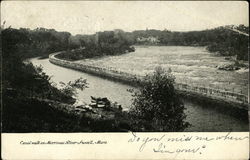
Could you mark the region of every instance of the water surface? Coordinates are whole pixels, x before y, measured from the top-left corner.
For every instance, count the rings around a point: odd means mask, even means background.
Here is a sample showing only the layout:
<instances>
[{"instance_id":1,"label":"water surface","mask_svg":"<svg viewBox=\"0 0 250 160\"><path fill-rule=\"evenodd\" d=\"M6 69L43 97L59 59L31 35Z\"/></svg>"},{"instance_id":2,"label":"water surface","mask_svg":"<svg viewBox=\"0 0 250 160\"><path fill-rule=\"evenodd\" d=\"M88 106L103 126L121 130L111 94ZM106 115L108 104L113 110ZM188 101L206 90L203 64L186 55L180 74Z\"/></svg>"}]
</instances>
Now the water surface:
<instances>
[{"instance_id":1,"label":"water surface","mask_svg":"<svg viewBox=\"0 0 250 160\"><path fill-rule=\"evenodd\" d=\"M203 86L210 87L218 89L227 90L233 92L242 93L246 95L248 94L248 77L249 69L243 69L236 71L228 71L218 70L217 67L224 64L228 64L232 63L221 56L217 56L214 54L209 52L203 47L175 46L135 46L136 51L130 53L117 56L109 56L93 59L89 59L81 60L77 61L84 64L93 65L105 68L113 68L113 69L140 75L144 75L147 73L153 72L156 66L160 66L166 69L172 68L171 69L176 78L176 82L186 83L190 85L199 86Z\"/></svg>"},{"instance_id":2,"label":"water surface","mask_svg":"<svg viewBox=\"0 0 250 160\"><path fill-rule=\"evenodd\" d=\"M112 101L116 101L121 104L124 109L128 110L131 104L131 94L126 90L133 87L130 86L98 77L85 73L61 67L50 63L48 59L44 59L40 60L40 59L35 58L30 60L33 64L38 66L41 65L45 73L51 76L51 80L56 83L59 88L59 82L61 81L65 83L72 81L78 78L82 77L86 79L88 83L88 88L82 91L78 91L78 99L84 101L88 103L90 102L90 96L106 97ZM184 111L187 115L187 121L193 125L185 131L248 131L248 122L243 122L239 120L234 117L221 113L209 107L199 105L186 100L185 101L185 107L188 108Z\"/></svg>"}]
</instances>

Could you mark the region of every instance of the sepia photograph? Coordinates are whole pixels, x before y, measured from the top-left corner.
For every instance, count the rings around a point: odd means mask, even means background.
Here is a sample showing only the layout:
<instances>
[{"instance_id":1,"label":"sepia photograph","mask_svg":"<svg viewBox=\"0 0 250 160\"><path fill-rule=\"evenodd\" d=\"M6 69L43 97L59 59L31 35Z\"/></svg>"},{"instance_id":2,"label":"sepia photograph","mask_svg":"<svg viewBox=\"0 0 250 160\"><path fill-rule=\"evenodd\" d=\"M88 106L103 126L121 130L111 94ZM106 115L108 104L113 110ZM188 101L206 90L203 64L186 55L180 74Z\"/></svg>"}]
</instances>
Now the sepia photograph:
<instances>
[{"instance_id":1,"label":"sepia photograph","mask_svg":"<svg viewBox=\"0 0 250 160\"><path fill-rule=\"evenodd\" d=\"M29 160L40 159L108 159L112 160L139 159L173 159L180 160L185 159L238 160L249 159L249 16L249 4L245 1L31 1L1 1L1 67L1 159L25 159Z\"/></svg>"},{"instance_id":2,"label":"sepia photograph","mask_svg":"<svg viewBox=\"0 0 250 160\"><path fill-rule=\"evenodd\" d=\"M146 132L249 132L249 117L248 113L249 103L249 28L248 5L247 1L100 1L1 1L1 69L2 133L61 133Z\"/></svg>"}]
</instances>

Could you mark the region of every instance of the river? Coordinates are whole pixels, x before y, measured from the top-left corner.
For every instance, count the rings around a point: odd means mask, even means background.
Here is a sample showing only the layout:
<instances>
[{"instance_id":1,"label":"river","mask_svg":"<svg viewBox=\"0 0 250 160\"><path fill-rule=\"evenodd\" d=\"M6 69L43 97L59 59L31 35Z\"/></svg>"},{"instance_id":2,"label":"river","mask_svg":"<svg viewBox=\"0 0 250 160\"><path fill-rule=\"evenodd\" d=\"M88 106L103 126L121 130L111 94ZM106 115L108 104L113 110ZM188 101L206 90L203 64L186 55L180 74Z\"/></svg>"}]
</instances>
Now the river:
<instances>
[{"instance_id":1,"label":"river","mask_svg":"<svg viewBox=\"0 0 250 160\"><path fill-rule=\"evenodd\" d=\"M88 88L82 91L78 91L78 99L88 103L90 102L90 96L102 97L106 97L112 101L116 101L121 104L124 110L128 110L131 104L132 95L126 90L134 87L117 82L98 77L85 73L66 68L61 67L50 63L48 59L42 59L34 58L29 60L36 66L42 66L45 73L50 76L52 81L59 86L59 81L66 83L74 80L81 77L87 80L88 84ZM198 105L187 100L183 100L186 108L185 112L187 115L186 121L187 121L193 125L185 130L188 131L248 131L248 122L243 122L234 117L220 112L212 108Z\"/></svg>"},{"instance_id":2,"label":"river","mask_svg":"<svg viewBox=\"0 0 250 160\"><path fill-rule=\"evenodd\" d=\"M208 52L205 47L176 46L135 46L136 50L133 52L121 55L115 56L108 56L97 58L79 60L78 63L82 63L86 65L90 65L97 66L103 68L112 68L115 70L126 72L133 74L144 75L153 71L155 67L160 66L167 70L171 68L173 74L176 78L176 82L182 83L186 83L192 86L203 86L207 88L211 88L224 90L232 92L243 93L244 95L248 95L248 77L249 69L243 69L236 71L230 71L218 70L217 67L222 65L234 63L233 62L225 59L225 57L219 56L213 53Z\"/></svg>"}]
</instances>

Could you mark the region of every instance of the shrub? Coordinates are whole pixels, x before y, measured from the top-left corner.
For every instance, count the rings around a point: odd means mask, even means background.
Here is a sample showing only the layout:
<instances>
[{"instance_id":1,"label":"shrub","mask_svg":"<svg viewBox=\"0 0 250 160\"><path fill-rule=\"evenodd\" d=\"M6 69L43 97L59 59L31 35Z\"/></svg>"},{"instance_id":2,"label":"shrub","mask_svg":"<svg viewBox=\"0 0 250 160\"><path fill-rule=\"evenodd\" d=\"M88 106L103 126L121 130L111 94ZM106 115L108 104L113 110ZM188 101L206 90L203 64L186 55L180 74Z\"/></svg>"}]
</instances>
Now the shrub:
<instances>
[{"instance_id":1,"label":"shrub","mask_svg":"<svg viewBox=\"0 0 250 160\"><path fill-rule=\"evenodd\" d=\"M133 91L133 101L132 106L129 112L133 120L133 125L134 130L139 131L182 131L191 124L183 121L187 117L184 113L184 106L177 93L174 87L174 83L175 77L170 73L172 71L170 70L167 72L160 67L159 67L151 74L146 75L142 80L138 80L139 85L141 86L138 91Z\"/></svg>"},{"instance_id":2,"label":"shrub","mask_svg":"<svg viewBox=\"0 0 250 160\"><path fill-rule=\"evenodd\" d=\"M83 77L76 79L74 82L70 81L66 84L62 82L60 82L60 83L63 88L60 89L61 92L66 95L70 97L76 97L77 93L76 89L78 89L82 91L83 90L88 87L87 84L88 86L87 80L82 78Z\"/></svg>"}]
</instances>

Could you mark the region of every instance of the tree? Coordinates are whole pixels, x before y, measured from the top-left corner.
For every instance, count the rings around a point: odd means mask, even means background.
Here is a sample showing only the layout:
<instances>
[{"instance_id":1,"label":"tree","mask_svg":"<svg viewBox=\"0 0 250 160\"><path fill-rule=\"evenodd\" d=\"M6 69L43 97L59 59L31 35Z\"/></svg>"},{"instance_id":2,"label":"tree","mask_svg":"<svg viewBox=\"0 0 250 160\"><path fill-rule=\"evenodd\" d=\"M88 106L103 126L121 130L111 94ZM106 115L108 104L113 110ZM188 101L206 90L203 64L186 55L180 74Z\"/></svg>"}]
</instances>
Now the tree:
<instances>
[{"instance_id":1,"label":"tree","mask_svg":"<svg viewBox=\"0 0 250 160\"><path fill-rule=\"evenodd\" d=\"M174 87L174 81L175 79L170 70L167 72L160 67L159 67L151 74L146 75L142 80L138 80L140 87L138 91L133 91L133 101L131 110L129 112L135 124L131 124L135 126L135 130L140 131L182 131L191 124L183 121L187 117L184 113L184 106L182 102L179 97L179 96ZM143 126L139 129L138 126Z\"/></svg>"},{"instance_id":2,"label":"tree","mask_svg":"<svg viewBox=\"0 0 250 160\"><path fill-rule=\"evenodd\" d=\"M87 84L88 86L87 80L82 78L83 77L76 79L74 82L70 81L66 84L62 82L59 83L61 84L63 88L62 87L61 92L67 95L67 96L71 96L76 97L77 93L76 89L78 89L82 91L83 90L88 87Z\"/></svg>"}]
</instances>

